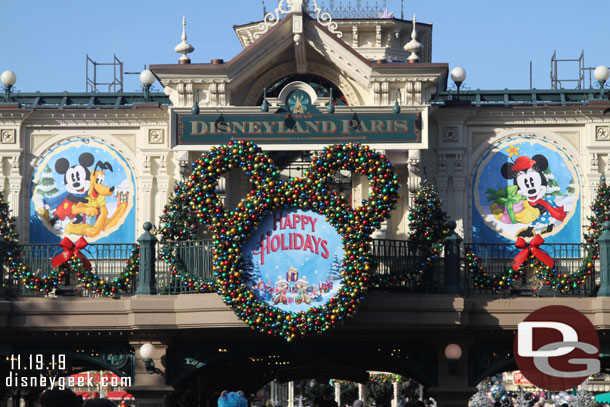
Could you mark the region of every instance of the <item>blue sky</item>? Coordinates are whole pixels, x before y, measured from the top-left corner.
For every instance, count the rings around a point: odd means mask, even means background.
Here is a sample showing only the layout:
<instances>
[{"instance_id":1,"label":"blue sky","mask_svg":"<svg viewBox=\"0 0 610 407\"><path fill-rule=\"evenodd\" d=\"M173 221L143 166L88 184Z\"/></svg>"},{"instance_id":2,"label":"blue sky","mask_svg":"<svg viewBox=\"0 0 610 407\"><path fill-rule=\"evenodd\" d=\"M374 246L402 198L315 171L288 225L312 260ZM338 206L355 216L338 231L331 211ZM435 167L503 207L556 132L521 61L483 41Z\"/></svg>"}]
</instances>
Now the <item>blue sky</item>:
<instances>
[{"instance_id":1,"label":"blue sky","mask_svg":"<svg viewBox=\"0 0 610 407\"><path fill-rule=\"evenodd\" d=\"M194 63L208 62L213 58L231 59L241 48L232 26L262 19L262 0L240 0L226 1L204 0L169 1L107 0L103 2L75 0L4 2L2 23L0 27L0 71L13 70L17 75L16 90L24 92L38 91L49 92L85 90L85 54L99 62L111 61L114 53L124 62L125 72L141 71L146 64L177 63L178 55L172 50L180 41L182 15L186 15L188 40L197 50L190 56ZM560 59L576 59L585 51L585 66L610 65L610 27L607 23L608 1L604 0L575 1L571 0L429 0L416 2L405 0L405 18L410 19L415 12L418 21L433 24L433 62L448 63L450 67L463 66L468 75L464 85L466 89L529 89L529 61L533 60L534 88L550 89L550 59L555 49ZM141 86L136 75L126 75L125 91L137 91ZM560 68L560 76L573 77L577 75L577 64L571 63ZM400 0L387 0L388 9L400 13ZM265 0L268 10L277 6L277 0Z\"/></svg>"}]
</instances>

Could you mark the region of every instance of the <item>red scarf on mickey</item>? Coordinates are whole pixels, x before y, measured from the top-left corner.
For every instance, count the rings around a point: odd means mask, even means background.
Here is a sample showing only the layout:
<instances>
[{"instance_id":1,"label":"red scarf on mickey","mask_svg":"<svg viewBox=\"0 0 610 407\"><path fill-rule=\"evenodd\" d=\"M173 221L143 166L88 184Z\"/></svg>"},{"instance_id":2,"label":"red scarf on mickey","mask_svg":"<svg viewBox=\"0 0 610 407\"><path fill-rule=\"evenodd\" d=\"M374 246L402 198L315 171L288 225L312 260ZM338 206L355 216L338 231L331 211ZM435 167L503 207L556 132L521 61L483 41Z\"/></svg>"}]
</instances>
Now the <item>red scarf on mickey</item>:
<instances>
[{"instance_id":1,"label":"red scarf on mickey","mask_svg":"<svg viewBox=\"0 0 610 407\"><path fill-rule=\"evenodd\" d=\"M549 213L552 217L560 221L563 221L566 216L566 213L563 206L559 207L555 207L551 206L551 204L546 201L542 199L539 199L535 201L527 201L532 205L537 205L539 204L543 206Z\"/></svg>"}]
</instances>

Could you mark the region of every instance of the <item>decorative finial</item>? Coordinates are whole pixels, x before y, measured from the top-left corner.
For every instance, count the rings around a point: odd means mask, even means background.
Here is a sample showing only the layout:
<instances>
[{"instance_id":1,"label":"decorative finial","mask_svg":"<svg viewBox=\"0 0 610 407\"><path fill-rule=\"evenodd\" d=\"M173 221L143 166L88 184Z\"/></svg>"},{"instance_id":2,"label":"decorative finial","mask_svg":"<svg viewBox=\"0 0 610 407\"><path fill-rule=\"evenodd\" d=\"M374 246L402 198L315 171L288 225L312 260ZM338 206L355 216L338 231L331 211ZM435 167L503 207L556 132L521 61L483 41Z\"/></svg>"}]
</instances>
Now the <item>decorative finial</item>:
<instances>
[{"instance_id":1,"label":"decorative finial","mask_svg":"<svg viewBox=\"0 0 610 407\"><path fill-rule=\"evenodd\" d=\"M393 113L396 114L400 114L401 110L399 102L400 98L400 89L397 89L396 92L396 98L395 103L393 109Z\"/></svg>"},{"instance_id":2,"label":"decorative finial","mask_svg":"<svg viewBox=\"0 0 610 407\"><path fill-rule=\"evenodd\" d=\"M401 19L404 20L404 0L401 0Z\"/></svg>"},{"instance_id":3,"label":"decorative finial","mask_svg":"<svg viewBox=\"0 0 610 407\"><path fill-rule=\"evenodd\" d=\"M333 95L333 91L332 87L330 88L329 103L327 107L327 113L332 114L335 112L334 99Z\"/></svg>"},{"instance_id":4,"label":"decorative finial","mask_svg":"<svg viewBox=\"0 0 610 407\"><path fill-rule=\"evenodd\" d=\"M419 63L420 58L417 54L423 48L422 44L417 41L416 24L416 17L414 13L413 20L413 28L411 36L411 40L406 44L404 48L406 52L411 52L410 56L406 59L410 63Z\"/></svg>"},{"instance_id":5,"label":"decorative finial","mask_svg":"<svg viewBox=\"0 0 610 407\"><path fill-rule=\"evenodd\" d=\"M268 112L269 110L269 104L267 100L267 90L268 89L264 88L263 100L261 106L261 112Z\"/></svg>"},{"instance_id":6,"label":"decorative finial","mask_svg":"<svg viewBox=\"0 0 610 407\"><path fill-rule=\"evenodd\" d=\"M184 16L182 21L183 29L181 39L182 37L182 42L175 47L175 52L180 54L184 54L179 58L179 64L190 64L191 62L190 58L186 54L191 53L196 49L186 41L187 38L185 26L186 26L186 20Z\"/></svg>"}]
</instances>

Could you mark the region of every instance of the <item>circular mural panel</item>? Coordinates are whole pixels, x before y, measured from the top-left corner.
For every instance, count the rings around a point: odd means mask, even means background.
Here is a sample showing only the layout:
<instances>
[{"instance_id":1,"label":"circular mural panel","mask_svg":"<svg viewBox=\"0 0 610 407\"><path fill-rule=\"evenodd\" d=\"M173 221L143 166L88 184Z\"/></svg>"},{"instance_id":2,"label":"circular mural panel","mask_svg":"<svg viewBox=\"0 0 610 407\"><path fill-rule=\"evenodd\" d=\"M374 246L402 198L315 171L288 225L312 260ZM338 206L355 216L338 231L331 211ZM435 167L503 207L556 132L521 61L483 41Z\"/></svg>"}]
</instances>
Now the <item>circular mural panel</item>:
<instances>
[{"instance_id":1,"label":"circular mural panel","mask_svg":"<svg viewBox=\"0 0 610 407\"><path fill-rule=\"evenodd\" d=\"M579 181L573 164L566 154L555 145L545 140L525 137L521 137L508 140L496 146L483 157L475 172L474 193L473 236L476 242L493 242L499 239L497 235L514 242L518 237L531 238L540 234L545 240L560 235L563 242L580 241Z\"/></svg>"},{"instance_id":2,"label":"circular mural panel","mask_svg":"<svg viewBox=\"0 0 610 407\"><path fill-rule=\"evenodd\" d=\"M30 241L53 243L66 236L73 240L83 236L91 243L123 229L123 237L113 236L113 241L132 242L135 237L132 209L134 201L134 183L133 176L124 158L109 146L93 140L73 140L59 145L50 151L35 167L32 185Z\"/></svg>"},{"instance_id":3,"label":"circular mural panel","mask_svg":"<svg viewBox=\"0 0 610 407\"><path fill-rule=\"evenodd\" d=\"M305 311L314 306L325 305L339 290L344 285L341 271L344 252L341 239L334 226L327 222L324 216L310 210L287 209L277 211L263 220L257 229L256 235L249 239L244 246L244 262L243 269L248 287L259 300L286 311L297 312Z\"/></svg>"}]
</instances>

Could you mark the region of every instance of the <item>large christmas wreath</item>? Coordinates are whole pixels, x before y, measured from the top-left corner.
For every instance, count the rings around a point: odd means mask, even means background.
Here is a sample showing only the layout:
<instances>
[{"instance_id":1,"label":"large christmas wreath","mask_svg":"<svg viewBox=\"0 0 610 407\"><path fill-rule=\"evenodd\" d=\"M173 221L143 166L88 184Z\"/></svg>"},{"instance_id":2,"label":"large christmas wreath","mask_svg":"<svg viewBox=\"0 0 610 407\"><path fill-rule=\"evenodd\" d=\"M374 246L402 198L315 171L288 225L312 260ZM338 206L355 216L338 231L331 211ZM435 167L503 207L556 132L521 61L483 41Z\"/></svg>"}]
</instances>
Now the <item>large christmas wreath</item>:
<instances>
[{"instance_id":1,"label":"large christmas wreath","mask_svg":"<svg viewBox=\"0 0 610 407\"><path fill-rule=\"evenodd\" d=\"M199 224L208 225L213 232L215 248L213 266L219 291L224 301L234 309L237 315L255 330L290 340L315 332L320 334L354 314L369 284L372 261L369 252L370 234L389 216L398 198L398 181L391 164L385 156L359 144L345 144L328 147L314 157L305 178L292 178L287 181L280 180L279 171L272 161L258 146L246 141L238 141L213 149L195 162L191 178L178 185L162 218L161 234L164 241L193 239ZM257 298L246 285L243 267L242 247L263 219L278 209L297 208L314 211L324 216L341 236L345 255L342 262L343 287L323 306L317 306L301 312L290 312L271 306ZM220 176L234 168L243 168L254 189L238 205L234 211L227 211L217 195L216 188ZM370 198L354 209L343 196L332 190L332 175L339 170L347 170L367 176L371 185ZM190 276L178 275L194 285L199 284Z\"/></svg>"}]
</instances>

